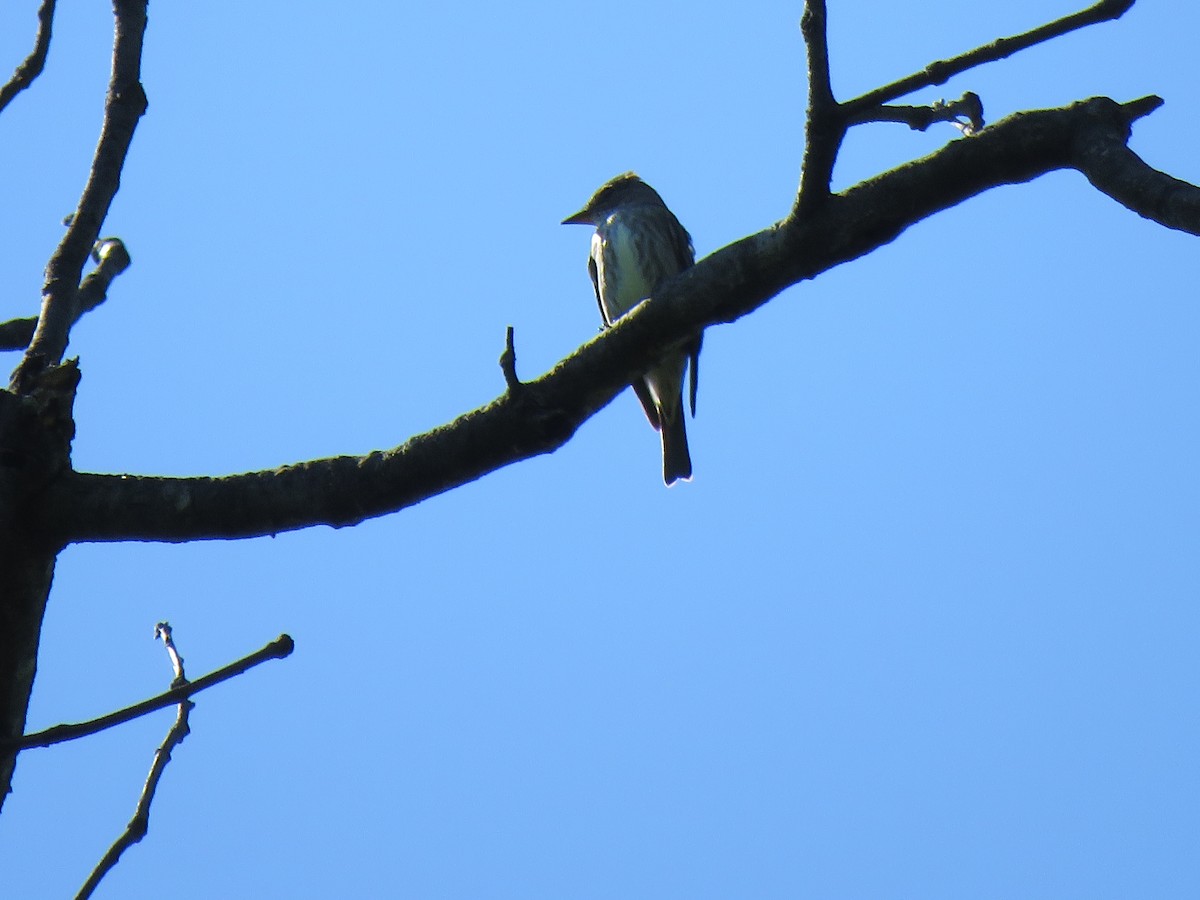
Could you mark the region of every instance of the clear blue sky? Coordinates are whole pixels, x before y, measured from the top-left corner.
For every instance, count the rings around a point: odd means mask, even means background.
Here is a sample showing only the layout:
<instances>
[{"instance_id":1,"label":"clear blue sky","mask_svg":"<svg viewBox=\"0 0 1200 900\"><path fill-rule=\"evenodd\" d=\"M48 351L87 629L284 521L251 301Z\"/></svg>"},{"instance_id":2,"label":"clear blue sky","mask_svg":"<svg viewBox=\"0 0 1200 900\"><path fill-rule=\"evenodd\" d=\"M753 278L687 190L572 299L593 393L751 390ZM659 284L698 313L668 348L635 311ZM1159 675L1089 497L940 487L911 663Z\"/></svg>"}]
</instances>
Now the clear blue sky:
<instances>
[{"instance_id":1,"label":"clear blue sky","mask_svg":"<svg viewBox=\"0 0 1200 900\"><path fill-rule=\"evenodd\" d=\"M1194 897L1200 895L1200 707L1200 473L1200 259L1193 239L1139 219L1067 172L981 196L915 227L876 253L788 291L751 318L707 332L692 444L694 483L663 489L656 438L628 393L583 426L568 446L381 521L236 543L73 546L62 555L47 619L30 727L93 716L166 688L170 674L152 625L168 618L194 677L290 632L296 655L203 695L158 794L148 838L129 852L100 897L729 898ZM633 168L660 190L706 254L783 216L797 181L805 101L799 3L609 3L365 4L153 4L143 73L149 101L106 232L126 239L135 263L71 338L82 367L75 463L85 471L218 475L391 446L497 396L505 325L515 326L520 374L536 376L597 331L583 229L558 226L608 176ZM112 35L107 4L62 4L47 74L0 117L2 317L33 314L44 266L76 201L97 134ZM917 101L978 91L990 118L1104 93L1122 101L1157 92L1168 104L1137 126L1131 145L1153 166L1198 181L1197 8L1142 0L1126 17L963 76ZM24 754L0 826L6 897L69 897L127 820L170 711L83 742ZM830 2L834 87L843 98L1077 8L1070 3ZM853 133L837 169L841 187L942 146L957 132L879 125ZM35 2L0 13L0 61L5 70L28 52Z\"/></svg>"}]
</instances>

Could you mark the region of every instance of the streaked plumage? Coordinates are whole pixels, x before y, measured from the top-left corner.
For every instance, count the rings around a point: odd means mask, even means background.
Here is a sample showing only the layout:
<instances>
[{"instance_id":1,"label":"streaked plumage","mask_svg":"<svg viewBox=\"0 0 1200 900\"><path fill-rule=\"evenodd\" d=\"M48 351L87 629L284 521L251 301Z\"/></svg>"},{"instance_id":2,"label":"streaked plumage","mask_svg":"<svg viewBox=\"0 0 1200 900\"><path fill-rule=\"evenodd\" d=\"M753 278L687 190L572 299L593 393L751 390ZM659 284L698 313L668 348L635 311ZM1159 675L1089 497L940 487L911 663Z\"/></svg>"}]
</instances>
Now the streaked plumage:
<instances>
[{"instance_id":1,"label":"streaked plumage","mask_svg":"<svg viewBox=\"0 0 1200 900\"><path fill-rule=\"evenodd\" d=\"M604 324L609 326L659 289L659 284L694 264L694 249L689 235L655 190L631 172L608 181L593 195L583 209L564 220L563 224L589 224L595 226L588 266ZM679 479L691 479L692 470L682 405L682 385L685 366L691 361L690 408L695 415L698 357L702 340L698 337L691 345L666 357L632 385L652 426L662 434L663 474L667 486Z\"/></svg>"}]
</instances>

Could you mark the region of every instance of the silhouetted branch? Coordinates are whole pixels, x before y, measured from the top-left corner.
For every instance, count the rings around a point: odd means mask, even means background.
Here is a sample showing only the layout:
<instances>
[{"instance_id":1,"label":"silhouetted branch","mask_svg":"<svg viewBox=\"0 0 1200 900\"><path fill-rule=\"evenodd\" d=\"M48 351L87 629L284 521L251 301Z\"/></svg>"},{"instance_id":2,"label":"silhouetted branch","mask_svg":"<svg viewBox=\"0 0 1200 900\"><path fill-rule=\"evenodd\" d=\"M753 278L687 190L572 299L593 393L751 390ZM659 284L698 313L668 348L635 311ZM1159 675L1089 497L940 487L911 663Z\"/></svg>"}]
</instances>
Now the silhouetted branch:
<instances>
[{"instance_id":1,"label":"silhouetted branch","mask_svg":"<svg viewBox=\"0 0 1200 900\"><path fill-rule=\"evenodd\" d=\"M949 143L936 153L883 174L833 196L801 216L791 217L715 252L662 286L657 295L536 379L523 381L520 392L506 391L494 401L392 449L359 456L336 457L221 478L175 478L66 472L39 497L37 529L63 542L131 540L181 541L249 537L323 524L341 527L399 510L473 480L496 469L564 445L582 423L611 400L662 354L688 342L709 325L733 321L755 310L785 288L881 247L922 219L993 187L1030 180L1053 170L1091 165L1087 144L1126 140L1131 120L1146 110L1146 100L1124 106L1102 97L1063 108L1020 113L993 124L974 137Z\"/></svg>"},{"instance_id":2,"label":"silhouetted branch","mask_svg":"<svg viewBox=\"0 0 1200 900\"><path fill-rule=\"evenodd\" d=\"M843 104L846 113L853 118L864 115L868 111L921 88L943 84L950 78L972 68L1008 57L1018 52L1075 30L1119 18L1134 5L1135 0L1101 0L1090 7L1019 35L1000 39L953 58L932 63L919 72L869 92Z\"/></svg>"},{"instance_id":3,"label":"silhouetted branch","mask_svg":"<svg viewBox=\"0 0 1200 900\"><path fill-rule=\"evenodd\" d=\"M828 197L835 161L849 126L877 121L901 122L921 131L938 121L954 122L968 136L983 128L982 101L970 91L959 101L939 101L927 106L886 106L888 102L923 87L942 84L952 76L982 64L1004 58L1027 48L1080 28L1121 17L1133 4L1135 0L1101 0L1089 8L1016 36L1000 39L949 60L934 62L919 72L844 103L837 103L831 88L825 0L806 0L801 26L808 63L809 100L806 121L806 138L801 183L794 204L792 217L802 215Z\"/></svg>"},{"instance_id":4,"label":"silhouetted branch","mask_svg":"<svg viewBox=\"0 0 1200 900\"><path fill-rule=\"evenodd\" d=\"M178 705L177 718L164 740L155 753L154 760L140 796L133 816L123 832L100 860L77 895L77 900L85 900L90 897L105 875L116 865L124 851L142 839L148 832L150 808L159 782L174 748L180 745L189 732L188 718L194 704L186 697ZM155 636L162 639L167 650L174 674L172 686L182 686L188 684L183 669L183 661L175 646L170 625L164 622L156 625Z\"/></svg>"},{"instance_id":5,"label":"silhouetted branch","mask_svg":"<svg viewBox=\"0 0 1200 900\"><path fill-rule=\"evenodd\" d=\"M14 743L20 749L50 746L88 736L169 706L240 674L268 660L285 658L294 651L294 643L291 637L285 634L259 650L195 681L176 686L157 696L113 713L82 723L60 724L36 733L26 735Z\"/></svg>"},{"instance_id":6,"label":"silhouetted branch","mask_svg":"<svg viewBox=\"0 0 1200 900\"><path fill-rule=\"evenodd\" d=\"M46 367L58 364L66 348L70 329L76 319L76 294L79 290L83 266L97 239L119 185L120 177L137 122L148 104L140 80L140 69L146 18L146 0L114 0L115 31L112 74L106 99L103 123L88 180L67 231L47 266L38 324L21 363L12 376L11 388L22 395L31 387L34 374Z\"/></svg>"},{"instance_id":7,"label":"silhouetted branch","mask_svg":"<svg viewBox=\"0 0 1200 900\"><path fill-rule=\"evenodd\" d=\"M506 344L499 361L509 392L514 392L522 386L516 371L516 358L514 342L514 329L511 325L506 328Z\"/></svg>"},{"instance_id":8,"label":"silhouetted branch","mask_svg":"<svg viewBox=\"0 0 1200 900\"><path fill-rule=\"evenodd\" d=\"M108 288L114 278L123 272L130 265L131 260L123 242L116 238L104 238L97 242L92 251L92 257L99 265L84 278L75 297L74 322L106 300ZM26 317L0 323L0 350L23 350L28 346L38 322L37 317Z\"/></svg>"},{"instance_id":9,"label":"silhouetted branch","mask_svg":"<svg viewBox=\"0 0 1200 900\"><path fill-rule=\"evenodd\" d=\"M1200 235L1200 188L1155 169L1147 164L1117 136L1100 129L1088 140L1079 141L1079 167L1092 185L1129 209L1166 227ZM1162 102L1156 96L1141 101L1147 112Z\"/></svg>"},{"instance_id":10,"label":"silhouetted branch","mask_svg":"<svg viewBox=\"0 0 1200 900\"><path fill-rule=\"evenodd\" d=\"M24 350L28 345L36 328L37 322L37 317L24 317L10 320L0 323L0 350Z\"/></svg>"},{"instance_id":11,"label":"silhouetted branch","mask_svg":"<svg viewBox=\"0 0 1200 900\"><path fill-rule=\"evenodd\" d=\"M957 101L937 101L927 106L902 106L884 105L865 112L849 121L851 125L873 122L895 122L907 124L911 129L924 131L937 122L949 122L954 124L967 136L974 134L984 127L982 102L979 96L972 92L967 92Z\"/></svg>"},{"instance_id":12,"label":"silhouetted branch","mask_svg":"<svg viewBox=\"0 0 1200 900\"><path fill-rule=\"evenodd\" d=\"M805 144L801 183L797 198L797 206L820 203L829 193L834 164L846 130L845 120L833 95L830 78L825 0L806 0L801 22L801 32L805 42L808 78L808 105L805 130Z\"/></svg>"},{"instance_id":13,"label":"silhouetted branch","mask_svg":"<svg viewBox=\"0 0 1200 900\"><path fill-rule=\"evenodd\" d=\"M32 83L43 71L50 44L56 0L43 0L37 15L39 24L36 35L34 48L29 55L16 69L9 81L0 88L0 112L22 91L29 87Z\"/></svg>"}]
</instances>

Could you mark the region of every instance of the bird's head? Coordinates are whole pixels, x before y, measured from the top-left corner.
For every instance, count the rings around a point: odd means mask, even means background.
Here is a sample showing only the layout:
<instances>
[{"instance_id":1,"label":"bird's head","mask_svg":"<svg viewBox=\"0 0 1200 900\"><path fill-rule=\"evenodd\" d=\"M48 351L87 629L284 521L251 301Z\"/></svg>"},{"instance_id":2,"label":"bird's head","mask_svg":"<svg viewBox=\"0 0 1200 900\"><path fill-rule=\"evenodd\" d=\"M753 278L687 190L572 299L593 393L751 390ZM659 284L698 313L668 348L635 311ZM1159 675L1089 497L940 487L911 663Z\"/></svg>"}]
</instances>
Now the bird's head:
<instances>
[{"instance_id":1,"label":"bird's head","mask_svg":"<svg viewBox=\"0 0 1200 900\"><path fill-rule=\"evenodd\" d=\"M658 193L633 172L627 172L608 181L596 191L581 210L563 220L562 224L584 224L597 225L613 212L624 207L642 205L665 205Z\"/></svg>"}]
</instances>

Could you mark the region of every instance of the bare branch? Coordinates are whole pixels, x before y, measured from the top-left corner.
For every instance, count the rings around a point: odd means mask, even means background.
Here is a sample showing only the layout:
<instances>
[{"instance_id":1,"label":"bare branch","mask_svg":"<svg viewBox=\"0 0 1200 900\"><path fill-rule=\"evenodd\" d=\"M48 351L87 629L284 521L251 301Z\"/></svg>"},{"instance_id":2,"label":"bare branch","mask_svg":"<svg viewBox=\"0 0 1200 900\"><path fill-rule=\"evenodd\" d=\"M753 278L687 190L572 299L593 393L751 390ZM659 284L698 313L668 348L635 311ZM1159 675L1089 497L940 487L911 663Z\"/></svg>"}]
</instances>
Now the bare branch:
<instances>
[{"instance_id":1,"label":"bare branch","mask_svg":"<svg viewBox=\"0 0 1200 900\"><path fill-rule=\"evenodd\" d=\"M938 122L952 122L966 135L975 134L984 127L983 109L980 97L973 92L967 92L957 101L937 101L928 106L898 106L886 105L865 111L849 123L853 125L869 122L897 122L907 124L911 129L923 131Z\"/></svg>"},{"instance_id":2,"label":"bare branch","mask_svg":"<svg viewBox=\"0 0 1200 900\"><path fill-rule=\"evenodd\" d=\"M140 82L140 69L146 18L146 0L114 0L115 35L112 73L105 105L104 119L88 180L66 233L48 264L38 325L22 361L12 378L12 388L23 394L32 382L32 376L45 367L58 364L66 348L70 329L77 317L75 297L87 257L94 246L120 182L120 177L137 122L148 104Z\"/></svg>"},{"instance_id":3,"label":"bare branch","mask_svg":"<svg viewBox=\"0 0 1200 900\"><path fill-rule=\"evenodd\" d=\"M506 346L499 360L509 393L514 392L523 387L516 373L516 358L514 342L514 329L511 325L506 328Z\"/></svg>"},{"instance_id":4,"label":"bare branch","mask_svg":"<svg viewBox=\"0 0 1200 900\"><path fill-rule=\"evenodd\" d=\"M0 88L0 112L22 91L29 87L32 83L43 71L50 44L56 0L43 0L37 15L39 21L34 48L26 59L18 66L10 80Z\"/></svg>"},{"instance_id":5,"label":"bare branch","mask_svg":"<svg viewBox=\"0 0 1200 900\"><path fill-rule=\"evenodd\" d=\"M834 99L830 82L825 1L807 0L800 27L808 50L809 106L806 124L806 142L801 185L793 209L793 218L806 214L810 208L828 195L835 161L848 127L872 121L902 122L923 131L936 121L953 121L968 135L983 128L982 103L974 93L967 92L960 101L935 103L927 107L885 105L892 100L926 86L942 84L952 76L982 64L1005 58L1027 48L1084 27L1117 18L1133 6L1134 0L1101 0L1089 8L1014 37L1002 38L957 57L932 63L919 72L841 104Z\"/></svg>"},{"instance_id":6,"label":"bare branch","mask_svg":"<svg viewBox=\"0 0 1200 900\"><path fill-rule=\"evenodd\" d=\"M1016 36L1001 39L950 59L932 63L922 70L890 84L876 89L842 104L852 119L863 115L868 111L921 88L943 84L950 78L972 68L1008 57L1028 48L1082 28L1119 18L1134 5L1135 0L1101 0L1089 8Z\"/></svg>"},{"instance_id":7,"label":"bare branch","mask_svg":"<svg viewBox=\"0 0 1200 900\"><path fill-rule=\"evenodd\" d=\"M89 736L169 706L231 678L235 677L268 660L286 658L294 651L294 643L291 637L284 634L259 650L195 681L182 683L159 695L126 708L83 723L61 724L23 737L19 740L7 744L22 749L45 747Z\"/></svg>"},{"instance_id":8,"label":"bare branch","mask_svg":"<svg viewBox=\"0 0 1200 900\"><path fill-rule=\"evenodd\" d=\"M160 747L156 750L150 772L144 785L133 816L123 832L100 860L77 895L77 900L85 900L91 896L105 875L116 865L124 851L142 839L148 832L150 808L159 782L174 748L180 745L189 732L189 714L194 705L191 700L184 698L178 705L177 718ZM155 627L155 638L161 637L166 647L175 675L172 686L187 685L183 670L183 661L175 646L170 625L164 622Z\"/></svg>"},{"instance_id":9,"label":"bare branch","mask_svg":"<svg viewBox=\"0 0 1200 900\"><path fill-rule=\"evenodd\" d=\"M1144 162L1136 153L1109 131L1102 128L1078 141L1078 168L1096 188L1127 208L1146 218L1173 229L1200 235L1200 188L1155 169Z\"/></svg>"},{"instance_id":10,"label":"bare branch","mask_svg":"<svg viewBox=\"0 0 1200 900\"><path fill-rule=\"evenodd\" d=\"M230 539L270 534L320 524L342 527L401 509L471 481L498 468L561 447L585 420L609 402L655 359L694 338L706 326L735 320L761 306L783 289L878 248L921 219L996 186L1027 181L1053 170L1078 166L1080 136L1107 131L1117 141L1127 138L1131 115L1144 107L1099 99L1062 108L1015 114L968 139L952 142L934 154L857 185L806 212L721 249L664 285L657 296L557 364L552 371L483 407L392 449L357 457L338 457L223 478L178 478L66 473L47 488L37 509L39 530L64 543L77 541Z\"/></svg>"},{"instance_id":11,"label":"bare branch","mask_svg":"<svg viewBox=\"0 0 1200 900\"><path fill-rule=\"evenodd\" d=\"M131 259L122 241L116 238L104 238L97 242L92 252L92 258L98 263L97 267L84 278L75 296L73 325L86 313L94 309L106 300L108 288L113 280L130 266ZM21 350L27 347L34 333L38 320L34 316L10 320L0 324L0 350Z\"/></svg>"},{"instance_id":12,"label":"bare branch","mask_svg":"<svg viewBox=\"0 0 1200 900\"><path fill-rule=\"evenodd\" d=\"M187 683L184 668L184 660L178 651L173 639L173 630L168 622L161 622L156 624L154 633L156 638L161 638L167 651L174 673L174 677L171 685L173 688Z\"/></svg>"},{"instance_id":13,"label":"bare branch","mask_svg":"<svg viewBox=\"0 0 1200 900\"><path fill-rule=\"evenodd\" d=\"M177 718L154 755L154 759L133 815L125 829L97 864L76 896L77 900L85 900L91 896L102 880L115 866L126 849L141 841L148 832L150 808L160 780L174 748L180 744L189 732L188 716L192 707L191 701L185 701L179 704Z\"/></svg>"},{"instance_id":14,"label":"bare branch","mask_svg":"<svg viewBox=\"0 0 1200 900\"><path fill-rule=\"evenodd\" d=\"M796 201L797 209L822 202L829 194L834 164L846 130L845 120L833 95L830 79L827 34L826 0L806 0L801 22L801 31L805 42L808 72L808 107L806 119L805 148L800 189Z\"/></svg>"},{"instance_id":15,"label":"bare branch","mask_svg":"<svg viewBox=\"0 0 1200 900\"><path fill-rule=\"evenodd\" d=\"M24 317L6 321L0 324L0 350L24 350L28 345L36 328L37 322L37 317Z\"/></svg>"}]
</instances>

